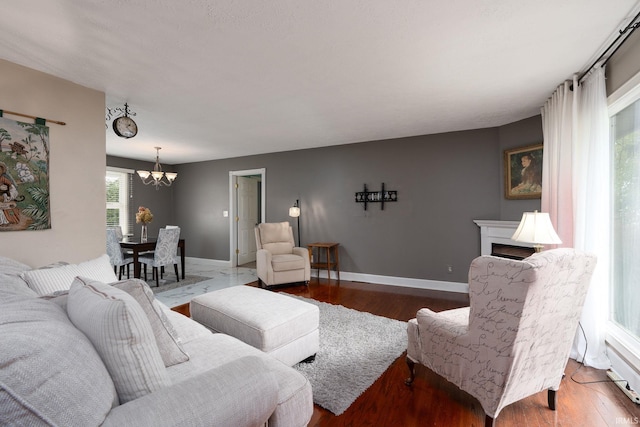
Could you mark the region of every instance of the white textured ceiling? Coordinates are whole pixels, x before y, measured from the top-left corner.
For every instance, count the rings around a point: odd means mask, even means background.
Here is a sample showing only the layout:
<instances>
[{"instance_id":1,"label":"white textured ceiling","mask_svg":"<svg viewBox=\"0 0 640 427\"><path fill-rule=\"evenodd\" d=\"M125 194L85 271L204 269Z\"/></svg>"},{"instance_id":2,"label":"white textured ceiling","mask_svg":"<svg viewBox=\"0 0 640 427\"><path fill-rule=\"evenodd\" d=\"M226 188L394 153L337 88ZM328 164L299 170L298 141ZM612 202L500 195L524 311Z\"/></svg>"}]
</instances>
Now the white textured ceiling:
<instances>
[{"instance_id":1,"label":"white textured ceiling","mask_svg":"<svg viewBox=\"0 0 640 427\"><path fill-rule=\"evenodd\" d=\"M538 114L540 108L559 83L586 68L635 14L636 0L268 0L12 0L2 2L0 13L0 57L105 92L108 108L129 103L141 131L134 139L118 139L110 128L106 130L107 154L150 161L155 158L154 146L161 146L160 162L172 164L502 125Z\"/></svg>"}]
</instances>

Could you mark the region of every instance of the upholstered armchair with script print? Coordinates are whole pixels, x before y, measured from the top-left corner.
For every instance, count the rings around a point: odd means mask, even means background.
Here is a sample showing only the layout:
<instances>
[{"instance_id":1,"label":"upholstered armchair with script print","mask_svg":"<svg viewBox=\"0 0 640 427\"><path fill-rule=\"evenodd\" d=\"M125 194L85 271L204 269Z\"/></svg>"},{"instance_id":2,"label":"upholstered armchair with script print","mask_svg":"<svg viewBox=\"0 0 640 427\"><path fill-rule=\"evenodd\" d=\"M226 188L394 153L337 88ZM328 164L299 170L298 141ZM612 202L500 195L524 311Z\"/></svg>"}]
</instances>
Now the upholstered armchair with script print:
<instances>
[{"instance_id":1,"label":"upholstered armchair with script print","mask_svg":"<svg viewBox=\"0 0 640 427\"><path fill-rule=\"evenodd\" d=\"M470 307L436 313L422 308L408 324L408 342L407 361L411 375L405 382L411 386L415 377L415 363L422 364L478 399L486 414L486 426L493 426L495 419L506 405L547 389L549 408L555 410L558 389L562 379L596 260L594 256L569 249L557 249L537 253L521 261L483 255L472 262L469 272Z\"/></svg>"}]
</instances>

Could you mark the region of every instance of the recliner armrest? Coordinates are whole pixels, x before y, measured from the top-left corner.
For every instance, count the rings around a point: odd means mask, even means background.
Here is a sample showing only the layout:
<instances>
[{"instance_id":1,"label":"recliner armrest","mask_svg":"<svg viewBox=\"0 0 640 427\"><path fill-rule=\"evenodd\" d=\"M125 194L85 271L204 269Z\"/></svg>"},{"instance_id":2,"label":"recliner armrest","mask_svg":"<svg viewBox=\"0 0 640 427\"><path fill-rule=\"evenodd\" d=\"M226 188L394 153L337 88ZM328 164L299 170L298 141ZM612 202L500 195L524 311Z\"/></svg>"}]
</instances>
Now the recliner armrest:
<instances>
[{"instance_id":1,"label":"recliner armrest","mask_svg":"<svg viewBox=\"0 0 640 427\"><path fill-rule=\"evenodd\" d=\"M292 250L293 254L301 256L306 260L304 261L309 261L309 250L306 248L298 247L294 247Z\"/></svg>"},{"instance_id":2,"label":"recliner armrest","mask_svg":"<svg viewBox=\"0 0 640 427\"><path fill-rule=\"evenodd\" d=\"M236 360L124 404L113 408L105 420L103 426L178 426L187 425L210 426L253 426L265 423L276 408L278 393L278 384L275 376L260 358L253 356L248 356Z\"/></svg>"}]
</instances>

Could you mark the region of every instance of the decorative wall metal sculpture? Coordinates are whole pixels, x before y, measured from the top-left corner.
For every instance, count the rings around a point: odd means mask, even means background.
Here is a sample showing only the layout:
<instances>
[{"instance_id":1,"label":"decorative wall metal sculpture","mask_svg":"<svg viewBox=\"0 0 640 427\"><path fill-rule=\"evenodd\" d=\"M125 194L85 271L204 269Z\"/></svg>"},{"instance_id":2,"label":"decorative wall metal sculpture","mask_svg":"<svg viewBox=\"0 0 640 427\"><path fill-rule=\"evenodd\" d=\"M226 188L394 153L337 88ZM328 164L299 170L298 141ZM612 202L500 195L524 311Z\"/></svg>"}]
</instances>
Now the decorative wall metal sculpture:
<instances>
[{"instance_id":1,"label":"decorative wall metal sculpture","mask_svg":"<svg viewBox=\"0 0 640 427\"><path fill-rule=\"evenodd\" d=\"M364 184L364 191L355 193L355 203L364 203L364 210L367 210L367 203L381 203L381 210L384 210L384 202L397 202L397 191L393 191L385 190L385 186L382 182L380 191L368 191L366 184Z\"/></svg>"}]
</instances>

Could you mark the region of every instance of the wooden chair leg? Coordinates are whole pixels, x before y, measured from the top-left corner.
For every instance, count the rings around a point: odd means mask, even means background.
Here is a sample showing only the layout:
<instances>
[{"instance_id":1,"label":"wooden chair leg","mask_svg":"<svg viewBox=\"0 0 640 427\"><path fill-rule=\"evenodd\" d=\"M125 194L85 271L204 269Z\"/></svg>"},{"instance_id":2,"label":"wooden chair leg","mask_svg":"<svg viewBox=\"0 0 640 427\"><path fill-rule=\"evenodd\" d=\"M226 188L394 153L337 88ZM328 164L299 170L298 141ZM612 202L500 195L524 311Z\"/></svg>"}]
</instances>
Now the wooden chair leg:
<instances>
[{"instance_id":1,"label":"wooden chair leg","mask_svg":"<svg viewBox=\"0 0 640 427\"><path fill-rule=\"evenodd\" d=\"M147 278L147 264L143 264L144 266L144 273L145 283L148 279Z\"/></svg>"},{"instance_id":2,"label":"wooden chair leg","mask_svg":"<svg viewBox=\"0 0 640 427\"><path fill-rule=\"evenodd\" d=\"M557 402L557 391L555 390L549 389L548 392L548 405L550 409L554 411L556 410Z\"/></svg>"},{"instance_id":3,"label":"wooden chair leg","mask_svg":"<svg viewBox=\"0 0 640 427\"><path fill-rule=\"evenodd\" d=\"M153 267L153 270L155 274L156 282L156 283L159 288L159 281L160 277L159 274L158 267Z\"/></svg>"},{"instance_id":4,"label":"wooden chair leg","mask_svg":"<svg viewBox=\"0 0 640 427\"><path fill-rule=\"evenodd\" d=\"M130 277L130 264L127 264L126 268L127 270L127 279L131 278Z\"/></svg>"},{"instance_id":5,"label":"wooden chair leg","mask_svg":"<svg viewBox=\"0 0 640 427\"><path fill-rule=\"evenodd\" d=\"M181 281L179 279L178 265L176 264L174 264L174 266L176 277L177 282Z\"/></svg>"},{"instance_id":6,"label":"wooden chair leg","mask_svg":"<svg viewBox=\"0 0 640 427\"><path fill-rule=\"evenodd\" d=\"M408 357L406 357L406 362L408 366L410 376L405 381L406 386L411 386L415 378L415 362Z\"/></svg>"},{"instance_id":7,"label":"wooden chair leg","mask_svg":"<svg viewBox=\"0 0 640 427\"><path fill-rule=\"evenodd\" d=\"M486 415L485 418L485 427L495 427L495 419L492 417L488 415Z\"/></svg>"}]
</instances>

